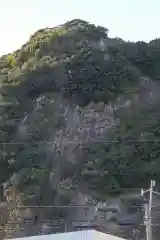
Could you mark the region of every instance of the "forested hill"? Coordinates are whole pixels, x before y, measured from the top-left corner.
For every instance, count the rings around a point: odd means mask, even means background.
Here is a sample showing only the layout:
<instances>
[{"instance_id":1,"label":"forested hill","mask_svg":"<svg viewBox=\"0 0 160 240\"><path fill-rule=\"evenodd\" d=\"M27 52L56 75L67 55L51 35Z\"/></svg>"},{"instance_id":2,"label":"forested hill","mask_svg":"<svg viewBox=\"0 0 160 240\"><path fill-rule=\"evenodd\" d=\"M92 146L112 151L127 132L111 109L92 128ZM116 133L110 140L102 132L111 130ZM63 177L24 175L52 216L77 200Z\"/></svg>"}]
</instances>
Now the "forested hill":
<instances>
[{"instance_id":1,"label":"forested hill","mask_svg":"<svg viewBox=\"0 0 160 240\"><path fill-rule=\"evenodd\" d=\"M38 30L18 51L0 57L0 135L0 155L1 159L0 176L0 182L4 187L1 192L1 201L6 212L4 224L8 224L8 205L11 201L15 204L12 210L16 208L19 201L23 205L40 205L67 204L72 202L82 192L91 198L118 195L128 188L138 188L147 186L150 179L154 178L160 185L160 165L159 161L160 153L160 123L159 100L160 60L160 38L147 43L140 41L135 43L116 38L109 38L108 29L94 25L82 20L76 19L57 27ZM46 211L37 216L36 227L40 228L37 222L45 217L52 219L51 212ZM65 219L71 212L53 210L54 217L60 216ZM15 211L15 220L19 213ZM25 234L30 234L27 229ZM32 211L30 215L36 215Z\"/></svg>"}]
</instances>

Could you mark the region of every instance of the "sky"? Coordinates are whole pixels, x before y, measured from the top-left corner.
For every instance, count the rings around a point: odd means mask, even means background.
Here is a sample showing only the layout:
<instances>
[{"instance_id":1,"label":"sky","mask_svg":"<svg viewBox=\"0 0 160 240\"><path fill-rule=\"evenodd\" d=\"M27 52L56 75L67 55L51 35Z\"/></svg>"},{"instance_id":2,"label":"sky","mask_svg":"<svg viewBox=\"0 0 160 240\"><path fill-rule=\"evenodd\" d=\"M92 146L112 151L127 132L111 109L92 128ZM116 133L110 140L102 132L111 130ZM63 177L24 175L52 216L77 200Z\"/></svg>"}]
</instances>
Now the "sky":
<instances>
[{"instance_id":1,"label":"sky","mask_svg":"<svg viewBox=\"0 0 160 240\"><path fill-rule=\"evenodd\" d=\"M160 37L160 29L159 25L160 21L160 0L92 0L29 0L2 0L0 8L0 29L1 33L0 38L0 55L2 55L13 51L21 47L36 30L48 27L53 27L55 26L76 18L85 20L97 25L106 26L109 30L109 37L119 37L125 40L134 41L142 40L147 42L155 38Z\"/></svg>"}]
</instances>

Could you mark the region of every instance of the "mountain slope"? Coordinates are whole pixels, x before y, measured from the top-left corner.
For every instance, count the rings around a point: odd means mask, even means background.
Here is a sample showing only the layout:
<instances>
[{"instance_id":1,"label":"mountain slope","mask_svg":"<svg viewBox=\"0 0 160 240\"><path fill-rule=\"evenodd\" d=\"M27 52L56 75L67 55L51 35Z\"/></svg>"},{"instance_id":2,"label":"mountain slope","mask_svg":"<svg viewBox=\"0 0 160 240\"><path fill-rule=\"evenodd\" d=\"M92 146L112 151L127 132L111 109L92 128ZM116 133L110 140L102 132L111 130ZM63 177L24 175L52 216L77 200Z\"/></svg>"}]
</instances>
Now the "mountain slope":
<instances>
[{"instance_id":1,"label":"mountain slope","mask_svg":"<svg viewBox=\"0 0 160 240\"><path fill-rule=\"evenodd\" d=\"M154 176L159 184L158 158L159 154L159 100L158 96L159 88L158 78L159 74L159 39L148 43L127 43L120 39L110 39L107 34L108 30L102 27L98 27L81 20L73 20L59 27L37 31L21 49L0 59L1 104L0 111L1 134L0 138L1 146L0 152L1 156L0 181L5 187L1 195L2 208L5 213L3 225L10 227L10 213L15 223L20 218L19 227L25 229L18 232L11 231L11 236L6 230L7 237L23 236L48 231L64 231L64 226L59 230L52 227L43 230L45 224L42 220L47 219L51 220L60 219L71 222L73 215L72 210L64 209L42 209L37 212L30 208L18 209L17 205L64 205L75 202L80 205L92 202L100 205L103 201L107 202L110 196L119 196L125 189L145 187L150 179ZM75 215L75 222L88 219L93 220L101 215L93 210L87 217L81 208ZM116 231L111 228L105 229L108 223L104 218L99 224L104 225L103 231ZM24 222L31 219L34 224L28 225ZM72 224L69 229L73 228Z\"/></svg>"}]
</instances>

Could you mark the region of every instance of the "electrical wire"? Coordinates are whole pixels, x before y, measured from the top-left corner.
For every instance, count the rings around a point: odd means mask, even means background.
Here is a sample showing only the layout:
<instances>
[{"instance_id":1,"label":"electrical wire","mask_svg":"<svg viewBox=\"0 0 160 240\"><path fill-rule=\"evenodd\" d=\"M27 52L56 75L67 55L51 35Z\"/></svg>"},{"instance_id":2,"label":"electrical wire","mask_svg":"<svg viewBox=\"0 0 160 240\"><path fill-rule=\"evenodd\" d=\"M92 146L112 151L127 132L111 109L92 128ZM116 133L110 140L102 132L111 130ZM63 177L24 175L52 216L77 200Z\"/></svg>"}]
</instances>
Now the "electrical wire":
<instances>
[{"instance_id":1,"label":"electrical wire","mask_svg":"<svg viewBox=\"0 0 160 240\"><path fill-rule=\"evenodd\" d=\"M156 142L160 141L160 138L155 138L157 139L135 139L119 140L105 140L107 141L97 140L78 141L74 140L76 141L38 141L30 142L32 141L28 142L0 142L0 145L19 145L26 144L24 145L38 144L42 144L40 143L45 144L43 143L50 144L55 144L59 143L58 144L62 143L67 144L65 143L74 144L82 144L87 142L98 143L123 143L121 142L129 143L144 142L144 143L147 142Z\"/></svg>"}]
</instances>

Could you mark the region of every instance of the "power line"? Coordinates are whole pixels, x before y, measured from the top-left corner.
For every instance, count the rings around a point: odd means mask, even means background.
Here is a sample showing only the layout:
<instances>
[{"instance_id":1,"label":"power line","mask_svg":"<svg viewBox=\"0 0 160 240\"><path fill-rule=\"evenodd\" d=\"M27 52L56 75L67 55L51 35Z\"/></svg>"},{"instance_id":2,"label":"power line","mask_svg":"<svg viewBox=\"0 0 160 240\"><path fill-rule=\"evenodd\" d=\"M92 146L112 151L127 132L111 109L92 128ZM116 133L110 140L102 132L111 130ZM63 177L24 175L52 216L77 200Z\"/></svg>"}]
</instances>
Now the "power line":
<instances>
[{"instance_id":1,"label":"power line","mask_svg":"<svg viewBox=\"0 0 160 240\"><path fill-rule=\"evenodd\" d=\"M21 205L23 206L17 206L17 208L72 208L70 207L79 208L94 207L96 207L96 205L41 205L37 206L31 205L29 206L25 205L27 206L23 205L25 206Z\"/></svg>"},{"instance_id":2,"label":"power line","mask_svg":"<svg viewBox=\"0 0 160 240\"><path fill-rule=\"evenodd\" d=\"M82 208L93 207L97 207L97 204L94 205L90 204L85 204L87 205L36 205L38 206L34 205L21 205L16 207L19 208L72 208L70 207L77 208ZM133 208L142 207L142 205L132 206L134 205L125 205L126 208ZM112 209L108 206L106 206L106 210L108 207L108 209ZM102 205L103 207L103 202Z\"/></svg>"},{"instance_id":3,"label":"power line","mask_svg":"<svg viewBox=\"0 0 160 240\"><path fill-rule=\"evenodd\" d=\"M72 204L74 205L18 205L14 208L18 209L31 208L73 208L71 207L76 208L97 208L97 204L92 204L94 205L90 204L80 205ZM126 209L141 208L143 207L142 204L140 205L125 205L125 207ZM109 211L112 211L110 210L114 208L113 207L105 206L103 206L103 202L102 205L98 208L100 209L104 208L105 209L109 209Z\"/></svg>"},{"instance_id":4,"label":"power line","mask_svg":"<svg viewBox=\"0 0 160 240\"><path fill-rule=\"evenodd\" d=\"M67 143L72 144L76 144L74 143L80 144L88 142L97 143L120 143L124 142L129 143L134 142L132 143L141 142L156 142L160 141L160 138L156 138L158 139L136 139L120 140L108 140L104 141L100 140L95 140L79 141L74 140L76 141L42 141L26 142L0 142L0 145L20 145L25 144L29 145L34 144L42 144L40 143L45 144L43 143L49 144L47 143L52 144L63 143L65 144Z\"/></svg>"}]
</instances>

